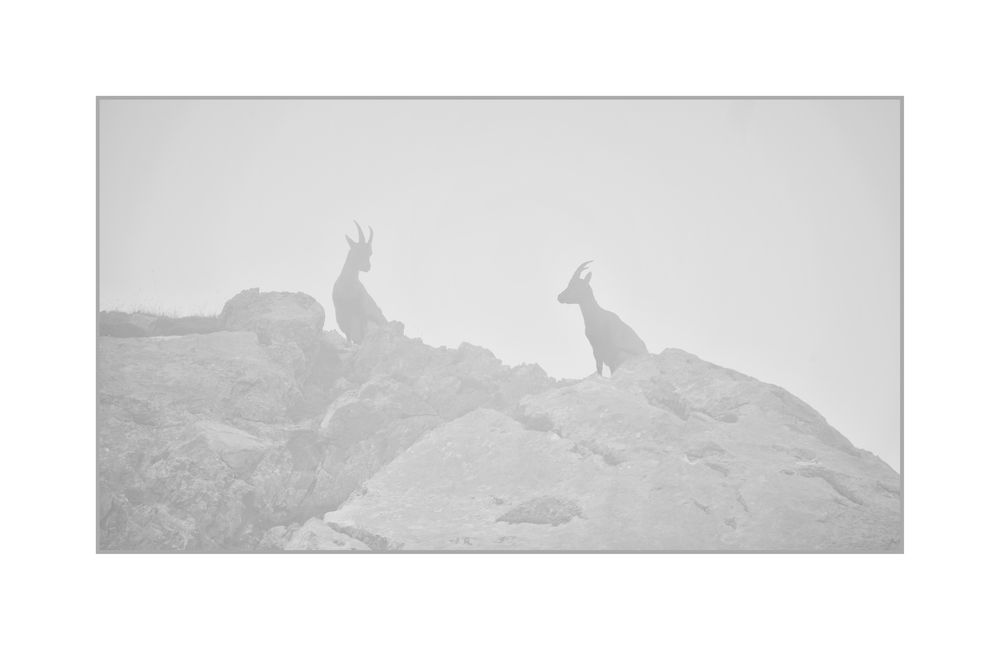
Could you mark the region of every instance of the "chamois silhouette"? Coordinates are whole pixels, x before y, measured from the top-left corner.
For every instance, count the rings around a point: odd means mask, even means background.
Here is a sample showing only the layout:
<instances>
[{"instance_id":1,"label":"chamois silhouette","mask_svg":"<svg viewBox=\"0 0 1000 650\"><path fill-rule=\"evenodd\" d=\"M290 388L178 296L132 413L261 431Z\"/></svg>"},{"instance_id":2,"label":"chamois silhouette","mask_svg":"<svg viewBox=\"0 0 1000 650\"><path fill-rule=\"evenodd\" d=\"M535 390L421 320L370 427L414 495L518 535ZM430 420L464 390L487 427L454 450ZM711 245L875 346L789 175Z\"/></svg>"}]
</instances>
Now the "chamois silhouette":
<instances>
[{"instance_id":1,"label":"chamois silhouette","mask_svg":"<svg viewBox=\"0 0 1000 650\"><path fill-rule=\"evenodd\" d=\"M349 236L345 236L350 248L342 270L333 287L332 296L338 325L350 342L359 343L364 340L369 324L385 325L387 321L383 314L360 281L359 272L368 272L371 268L370 258L372 253L373 230L369 226L369 236L367 242L359 224L354 220L358 235L358 242L351 240Z\"/></svg>"},{"instance_id":2,"label":"chamois silhouette","mask_svg":"<svg viewBox=\"0 0 1000 650\"><path fill-rule=\"evenodd\" d=\"M598 375L602 375L604 364L609 365L611 374L629 357L648 353L646 346L632 328L625 323L614 313L600 307L596 301L590 283L592 273L588 272L586 276L580 277L581 272L591 264L592 260L582 264L577 268L565 290L559 294L557 300L564 304L579 304L585 323L585 334L592 347Z\"/></svg>"}]
</instances>

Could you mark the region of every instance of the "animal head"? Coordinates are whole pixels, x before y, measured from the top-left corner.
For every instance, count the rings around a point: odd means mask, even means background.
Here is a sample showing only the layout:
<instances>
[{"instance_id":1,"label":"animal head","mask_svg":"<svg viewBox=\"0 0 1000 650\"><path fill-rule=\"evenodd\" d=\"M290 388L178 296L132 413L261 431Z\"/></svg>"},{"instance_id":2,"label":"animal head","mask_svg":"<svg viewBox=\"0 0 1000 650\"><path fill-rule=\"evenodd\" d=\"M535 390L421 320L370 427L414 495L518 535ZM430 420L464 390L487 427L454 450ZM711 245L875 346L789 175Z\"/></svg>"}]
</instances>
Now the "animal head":
<instances>
[{"instance_id":1,"label":"animal head","mask_svg":"<svg viewBox=\"0 0 1000 650\"><path fill-rule=\"evenodd\" d=\"M359 241L355 242L350 237L345 235L345 237L350 247L347 260L347 264L361 271L370 271L371 267L370 260L372 249L373 232L371 227L369 227L369 236L366 242L361 226L354 220Z\"/></svg>"},{"instance_id":2,"label":"animal head","mask_svg":"<svg viewBox=\"0 0 1000 650\"><path fill-rule=\"evenodd\" d=\"M564 291L560 293L557 299L560 303L567 304L577 304L593 298L593 292L590 286L591 272L582 277L580 275L582 271L586 269L593 259L580 265L573 274L569 283Z\"/></svg>"}]
</instances>

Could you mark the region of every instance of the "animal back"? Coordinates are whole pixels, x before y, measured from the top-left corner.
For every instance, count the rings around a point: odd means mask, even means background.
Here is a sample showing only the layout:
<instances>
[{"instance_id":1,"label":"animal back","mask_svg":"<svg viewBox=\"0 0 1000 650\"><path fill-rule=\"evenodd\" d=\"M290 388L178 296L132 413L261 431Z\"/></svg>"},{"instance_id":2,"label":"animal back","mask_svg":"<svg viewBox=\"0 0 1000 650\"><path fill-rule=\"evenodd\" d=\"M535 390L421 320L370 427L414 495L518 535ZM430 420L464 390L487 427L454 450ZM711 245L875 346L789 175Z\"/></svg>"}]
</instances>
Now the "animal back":
<instances>
[{"instance_id":1,"label":"animal back","mask_svg":"<svg viewBox=\"0 0 1000 650\"><path fill-rule=\"evenodd\" d=\"M616 348L630 355L648 354L648 350L644 342L631 327L618 318L618 327L614 328L613 335L613 343Z\"/></svg>"},{"instance_id":2,"label":"animal back","mask_svg":"<svg viewBox=\"0 0 1000 650\"><path fill-rule=\"evenodd\" d=\"M622 362L631 357L644 354L648 352L645 344L632 328L625 323L613 312L605 311L600 321L592 324L588 323L586 334L594 350L595 356L609 366L613 372Z\"/></svg>"}]
</instances>

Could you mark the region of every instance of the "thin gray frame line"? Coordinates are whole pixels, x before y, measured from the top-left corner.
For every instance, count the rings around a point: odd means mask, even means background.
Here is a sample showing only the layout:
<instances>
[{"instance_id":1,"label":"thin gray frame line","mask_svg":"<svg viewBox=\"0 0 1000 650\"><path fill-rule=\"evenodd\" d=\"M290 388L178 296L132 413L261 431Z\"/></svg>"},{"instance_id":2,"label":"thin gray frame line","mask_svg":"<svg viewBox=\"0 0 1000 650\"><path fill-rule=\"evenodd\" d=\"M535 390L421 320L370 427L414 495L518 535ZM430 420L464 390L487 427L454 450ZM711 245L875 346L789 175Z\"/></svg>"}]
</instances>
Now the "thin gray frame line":
<instances>
[{"instance_id":1,"label":"thin gray frame line","mask_svg":"<svg viewBox=\"0 0 1000 650\"><path fill-rule=\"evenodd\" d=\"M495 550L486 549L476 550L369 550L340 551L334 550L282 550L267 549L263 550L206 550L190 551L182 550L172 551L150 550L101 550L98 554L129 555L228 555L232 554L255 555L300 555L304 554L364 556L379 555L434 555L533 554L607 555L630 554L660 555L665 554L699 554L722 555L742 554L759 555L902 555L901 551L879 550L858 551L854 550L839 551L825 550L630 550L529 550L525 549Z\"/></svg>"},{"instance_id":2,"label":"thin gray frame line","mask_svg":"<svg viewBox=\"0 0 1000 650\"><path fill-rule=\"evenodd\" d=\"M101 101L99 97L95 102L96 138L95 185L96 227L95 242L96 246L95 257L95 275L96 279L95 298L96 305L95 312L95 460L95 546L97 554L101 554L100 539L101 524L100 457L100 439L101 435L100 406L100 254L100 110Z\"/></svg>"},{"instance_id":3,"label":"thin gray frame line","mask_svg":"<svg viewBox=\"0 0 1000 650\"><path fill-rule=\"evenodd\" d=\"M393 550L393 551L344 552L344 551L317 551L219 550L219 551L103 550L100 548L100 472L99 471L100 392L95 380L95 549L97 554L905 554L905 487L904 488L905 373L904 277L904 95L808 96L809 95L769 96L95 96L95 186L96 205L95 379L100 361L99 334L100 301L100 104L102 100L894 100L899 102L899 251L900 252L900 457L899 458L901 535L899 551L782 551L782 550Z\"/></svg>"},{"instance_id":4,"label":"thin gray frame line","mask_svg":"<svg viewBox=\"0 0 1000 650\"><path fill-rule=\"evenodd\" d=\"M315 96L245 95L108 95L96 97L98 101L105 100L293 100L728 100L871 100L903 100L903 95L844 95L838 96L816 95L765 95L753 96L719 95L661 96L646 95L644 96L566 95L370 95Z\"/></svg>"},{"instance_id":5,"label":"thin gray frame line","mask_svg":"<svg viewBox=\"0 0 1000 650\"><path fill-rule=\"evenodd\" d=\"M900 445L899 467L900 485L900 525L902 537L900 541L900 554L904 553L905 540L904 467L904 380L905 349L904 342L904 249L904 110L904 98L899 97L899 136L900 140L899 177L900 188L899 201L899 214L900 294L899 318L900 336L899 348L900 360L900 383L899 387L900 413L900 433L899 437Z\"/></svg>"}]
</instances>

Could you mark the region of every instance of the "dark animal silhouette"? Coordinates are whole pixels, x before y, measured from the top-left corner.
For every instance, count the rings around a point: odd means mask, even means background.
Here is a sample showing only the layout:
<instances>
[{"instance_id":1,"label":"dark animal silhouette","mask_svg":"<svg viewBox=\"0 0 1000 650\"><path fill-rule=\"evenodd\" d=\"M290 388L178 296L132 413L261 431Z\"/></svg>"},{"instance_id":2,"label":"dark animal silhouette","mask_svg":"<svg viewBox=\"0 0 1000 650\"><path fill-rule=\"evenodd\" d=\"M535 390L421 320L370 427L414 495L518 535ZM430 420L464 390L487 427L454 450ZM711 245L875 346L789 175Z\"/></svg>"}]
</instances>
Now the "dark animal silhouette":
<instances>
[{"instance_id":1,"label":"dark animal silhouette","mask_svg":"<svg viewBox=\"0 0 1000 650\"><path fill-rule=\"evenodd\" d=\"M604 364L609 365L611 374L629 357L648 353L646 346L633 329L626 324L614 313L600 307L596 301L590 283L592 272L581 278L580 274L593 261L589 261L582 264L577 268L565 290L558 295L558 302L565 304L579 304L585 323L585 334L592 347L598 375L602 375Z\"/></svg>"},{"instance_id":2,"label":"dark animal silhouette","mask_svg":"<svg viewBox=\"0 0 1000 650\"><path fill-rule=\"evenodd\" d=\"M361 343L364 339L370 322L381 326L387 323L386 319L359 279L359 272L368 272L371 268L370 259L372 252L373 231L369 226L369 236L367 242L359 224L355 221L359 241L355 242L348 236L344 236L350 247L344 266L333 287L332 296L338 325L350 342Z\"/></svg>"}]
</instances>

